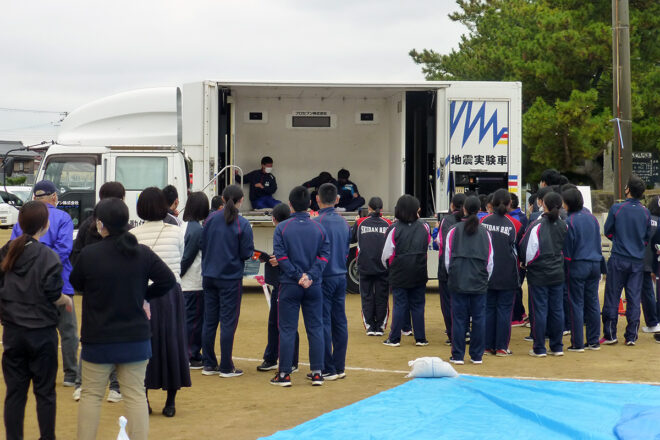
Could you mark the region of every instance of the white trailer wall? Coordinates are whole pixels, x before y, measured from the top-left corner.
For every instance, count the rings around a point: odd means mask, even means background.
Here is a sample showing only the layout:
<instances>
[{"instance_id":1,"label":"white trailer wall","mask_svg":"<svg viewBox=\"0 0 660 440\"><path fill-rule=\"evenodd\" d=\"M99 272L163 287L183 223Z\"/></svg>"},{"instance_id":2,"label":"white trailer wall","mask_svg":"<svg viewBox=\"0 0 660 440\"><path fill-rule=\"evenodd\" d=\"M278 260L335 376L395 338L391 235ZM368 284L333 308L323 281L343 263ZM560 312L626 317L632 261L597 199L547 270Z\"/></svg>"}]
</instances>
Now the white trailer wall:
<instances>
[{"instance_id":1,"label":"white trailer wall","mask_svg":"<svg viewBox=\"0 0 660 440\"><path fill-rule=\"evenodd\" d=\"M287 200L290 189L316 176L322 171L328 171L335 177L340 167L351 171L351 180L357 184L362 196L368 201L369 197L377 195L383 198L386 210L392 210L397 197L401 194L401 155L403 150L402 113L397 113L397 104L401 98L393 97L374 97L368 98L348 97L314 98L264 97L244 96L241 91L232 91L232 98L235 105L235 145L236 163L246 172L260 168L260 157L268 155L274 158L274 173L279 187L274 197L283 201ZM287 128L287 116L297 111L326 111L336 116L336 125L331 128ZM356 118L360 112L374 112L376 123L357 123ZM265 120L260 122L249 121L246 115L250 112L263 112Z\"/></svg>"}]
</instances>

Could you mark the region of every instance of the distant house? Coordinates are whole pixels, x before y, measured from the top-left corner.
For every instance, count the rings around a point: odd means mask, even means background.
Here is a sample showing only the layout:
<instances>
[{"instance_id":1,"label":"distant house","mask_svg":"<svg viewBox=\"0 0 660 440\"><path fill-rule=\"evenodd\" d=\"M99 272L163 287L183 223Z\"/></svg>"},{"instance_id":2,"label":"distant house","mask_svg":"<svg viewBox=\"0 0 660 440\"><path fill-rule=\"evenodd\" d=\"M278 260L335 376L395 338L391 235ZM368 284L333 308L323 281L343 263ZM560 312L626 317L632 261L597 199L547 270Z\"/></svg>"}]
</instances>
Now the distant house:
<instances>
[{"instance_id":1,"label":"distant house","mask_svg":"<svg viewBox=\"0 0 660 440\"><path fill-rule=\"evenodd\" d=\"M25 151L15 151L9 154L15 159L13 172L14 176L27 175L28 181L32 180L29 177L34 175L41 157L37 152L24 150ZM0 140L0 163L1 165L7 152L11 150L24 147L23 143L19 141L4 141Z\"/></svg>"}]
</instances>

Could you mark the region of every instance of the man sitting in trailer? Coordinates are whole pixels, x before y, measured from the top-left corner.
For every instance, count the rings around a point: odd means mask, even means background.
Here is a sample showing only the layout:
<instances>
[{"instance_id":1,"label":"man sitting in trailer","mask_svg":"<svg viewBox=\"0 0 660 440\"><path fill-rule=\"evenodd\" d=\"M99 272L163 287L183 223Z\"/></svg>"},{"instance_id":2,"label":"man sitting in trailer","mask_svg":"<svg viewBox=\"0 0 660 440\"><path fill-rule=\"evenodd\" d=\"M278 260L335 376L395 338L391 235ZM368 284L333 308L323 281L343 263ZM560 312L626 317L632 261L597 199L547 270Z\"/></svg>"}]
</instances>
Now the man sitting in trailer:
<instances>
[{"instance_id":1,"label":"man sitting in trailer","mask_svg":"<svg viewBox=\"0 0 660 440\"><path fill-rule=\"evenodd\" d=\"M281 202L271 197L277 191L277 185L275 177L272 173L273 160L270 156L266 156L261 159L261 169L254 170L244 176L244 182L250 185L249 197L253 210L264 209L269 209L274 207ZM241 183L240 175L236 175L236 180Z\"/></svg>"},{"instance_id":2,"label":"man sitting in trailer","mask_svg":"<svg viewBox=\"0 0 660 440\"><path fill-rule=\"evenodd\" d=\"M311 200L310 209L313 211L319 211L318 203L316 200L316 196L318 193L318 189L322 184L327 183L331 183L337 186L337 182L328 171L323 171L316 177L304 183L301 185L311 190L310 198Z\"/></svg>"},{"instance_id":3,"label":"man sitting in trailer","mask_svg":"<svg viewBox=\"0 0 660 440\"><path fill-rule=\"evenodd\" d=\"M357 186L353 182L349 180L350 172L345 169L341 169L338 173L337 186L340 199L336 207L337 212L350 211L356 211L365 204L365 199L360 196Z\"/></svg>"}]
</instances>

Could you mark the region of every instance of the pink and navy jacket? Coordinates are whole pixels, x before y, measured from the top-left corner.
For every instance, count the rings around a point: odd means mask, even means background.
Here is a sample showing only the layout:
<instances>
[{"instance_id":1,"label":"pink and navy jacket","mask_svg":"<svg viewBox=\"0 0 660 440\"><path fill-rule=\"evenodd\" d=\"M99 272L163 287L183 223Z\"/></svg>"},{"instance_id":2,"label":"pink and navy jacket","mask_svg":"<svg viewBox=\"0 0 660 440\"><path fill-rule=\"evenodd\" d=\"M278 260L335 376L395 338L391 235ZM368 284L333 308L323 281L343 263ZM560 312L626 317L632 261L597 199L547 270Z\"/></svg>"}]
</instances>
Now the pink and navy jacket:
<instances>
[{"instance_id":1,"label":"pink and navy jacket","mask_svg":"<svg viewBox=\"0 0 660 440\"><path fill-rule=\"evenodd\" d=\"M512 290L520 287L518 272L518 259L517 244L522 236L523 228L522 224L515 218L508 214L502 215L494 214L490 214L481 220L481 224L489 231L493 248L494 258L494 264L493 273L490 278L488 286L489 290Z\"/></svg>"},{"instance_id":2,"label":"pink and navy jacket","mask_svg":"<svg viewBox=\"0 0 660 440\"><path fill-rule=\"evenodd\" d=\"M347 272L347 261L350 244L350 227L345 219L340 215L336 213L334 207L319 209L319 215L311 220L322 225L329 239L331 247L329 261L323 271L323 278L337 276L345 276Z\"/></svg>"},{"instance_id":3,"label":"pink and navy jacket","mask_svg":"<svg viewBox=\"0 0 660 440\"><path fill-rule=\"evenodd\" d=\"M646 246L651 237L651 218L650 213L647 208L643 206L639 200L630 198L623 202L615 204L610 208L604 227L604 233L612 242L612 248L611 253L617 256L636 262L642 263L645 255Z\"/></svg>"},{"instance_id":4,"label":"pink and navy jacket","mask_svg":"<svg viewBox=\"0 0 660 440\"><path fill-rule=\"evenodd\" d=\"M566 222L568 228L563 251L566 262L588 261L595 262L599 262L603 259L602 255L600 226L595 216L587 209L584 208L580 211L569 213Z\"/></svg>"},{"instance_id":5,"label":"pink and navy jacket","mask_svg":"<svg viewBox=\"0 0 660 440\"><path fill-rule=\"evenodd\" d=\"M567 232L567 226L565 221L559 218L554 222L550 222L549 217L545 214L530 225L521 242L520 246L521 256L526 266L528 283L537 286L553 286L565 282L563 249Z\"/></svg>"},{"instance_id":6,"label":"pink and navy jacket","mask_svg":"<svg viewBox=\"0 0 660 440\"><path fill-rule=\"evenodd\" d=\"M418 220L411 223L395 222L387 229L385 242L381 256L382 265L389 268L389 281L391 286L397 288L413 288L425 285L428 280L427 267L427 257L428 247L431 242L431 237L429 227L425 222Z\"/></svg>"},{"instance_id":7,"label":"pink and navy jacket","mask_svg":"<svg viewBox=\"0 0 660 440\"><path fill-rule=\"evenodd\" d=\"M464 231L466 223L462 221L452 228L447 235L444 251L444 262L448 275L447 286L450 291L465 294L485 294L488 289L488 284L492 274L494 266L492 236L483 225L479 225L477 231L470 236Z\"/></svg>"},{"instance_id":8,"label":"pink and navy jacket","mask_svg":"<svg viewBox=\"0 0 660 440\"><path fill-rule=\"evenodd\" d=\"M273 241L274 253L278 261L281 272L280 277L280 284L297 284L305 272L315 284L322 282L322 274L329 260L331 251L329 238L323 226L311 220L308 212L294 212L290 218L278 224L275 230Z\"/></svg>"}]
</instances>

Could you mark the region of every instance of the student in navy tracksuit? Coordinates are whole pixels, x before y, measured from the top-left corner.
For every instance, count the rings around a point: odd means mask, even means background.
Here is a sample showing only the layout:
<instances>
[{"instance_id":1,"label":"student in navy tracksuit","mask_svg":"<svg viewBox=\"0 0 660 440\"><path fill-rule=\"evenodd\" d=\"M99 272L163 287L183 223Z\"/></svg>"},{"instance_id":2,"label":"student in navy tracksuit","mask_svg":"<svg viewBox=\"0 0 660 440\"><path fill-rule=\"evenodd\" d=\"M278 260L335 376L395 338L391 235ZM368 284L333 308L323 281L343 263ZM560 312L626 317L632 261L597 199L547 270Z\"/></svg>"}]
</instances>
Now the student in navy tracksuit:
<instances>
[{"instance_id":1,"label":"student in navy tracksuit","mask_svg":"<svg viewBox=\"0 0 660 440\"><path fill-rule=\"evenodd\" d=\"M451 346L451 330L452 326L451 315L451 301L449 291L447 288L447 273L444 261L444 245L449 230L455 225L460 222L463 217L463 207L466 197L464 193L454 194L451 200L450 207L451 213L443 217L440 221L437 235L435 241L439 251L438 278L438 282L441 310L445 324L447 337L446 344Z\"/></svg>"},{"instance_id":2,"label":"student in navy tracksuit","mask_svg":"<svg viewBox=\"0 0 660 440\"><path fill-rule=\"evenodd\" d=\"M243 375L243 371L235 368L232 359L234 337L239 318L244 266L244 262L252 256L254 249L252 229L248 220L239 215L239 209L243 201L243 192L238 186L232 185L225 188L222 195L225 203L222 213L211 217L203 228L200 246L202 254L202 268L204 299L204 321L202 334L203 374L209 375L218 370L221 377L231 377ZM218 369L214 348L218 323L220 323L220 337L221 359Z\"/></svg>"},{"instance_id":3,"label":"student in navy tracksuit","mask_svg":"<svg viewBox=\"0 0 660 440\"><path fill-rule=\"evenodd\" d=\"M311 220L307 211L310 205L310 199L308 191L305 187L299 186L292 189L289 196L289 204L294 212L290 218L276 226L273 241L274 252L280 268L280 289L278 301L280 342L279 347L279 372L269 383L280 386L291 386L290 374L292 370L294 345L298 324L298 319L301 307L309 344L309 351L312 385L322 385L324 380L322 373L324 362L323 305L323 294L322 289L323 273L331 254L330 242L326 232L320 224Z\"/></svg>"},{"instance_id":4,"label":"student in navy tracksuit","mask_svg":"<svg viewBox=\"0 0 660 440\"><path fill-rule=\"evenodd\" d=\"M566 224L559 216L559 210L562 205L562 200L560 195L552 191L543 198L543 215L531 224L521 242L520 249L526 265L530 302L531 323L533 340L533 349L528 353L535 357L546 357L545 337L547 333L550 340L550 354L557 356L563 356L562 336L563 330L563 300L564 278L563 256L562 252L566 234Z\"/></svg>"},{"instance_id":5,"label":"student in navy tracksuit","mask_svg":"<svg viewBox=\"0 0 660 440\"><path fill-rule=\"evenodd\" d=\"M329 261L323 272L323 305L324 341L325 347L323 376L326 381L345 378L345 362L348 338L347 320L345 310L346 284L346 265L350 244L350 227L345 219L335 212L334 206L339 200L336 186L330 183L320 185L316 199L320 209L318 216L312 219L322 225L326 232L330 242L331 250Z\"/></svg>"},{"instance_id":6,"label":"student in navy tracksuit","mask_svg":"<svg viewBox=\"0 0 660 440\"><path fill-rule=\"evenodd\" d=\"M519 267L518 271L519 279L519 286L516 290L516 294L514 300L514 305L512 319L512 326L517 327L524 326L527 318L526 310L523 304L523 300L522 284L525 278L525 270ZM522 236L527 228L529 221L526 215L521 210L518 197L515 193L511 193L511 203L508 214L520 222L522 226L520 236Z\"/></svg>"},{"instance_id":7,"label":"student in navy tracksuit","mask_svg":"<svg viewBox=\"0 0 660 440\"><path fill-rule=\"evenodd\" d=\"M277 369L277 363L279 355L278 303L278 298L280 287L280 271L279 264L275 255L270 255L268 259L261 260L265 263L264 268L264 273L265 283L273 287L271 296L267 330L267 345L264 352L262 364L256 367L258 371L268 371ZM290 217L291 211L288 205L282 203L273 207L272 216L272 223L276 226ZM299 335L296 331L292 371L298 370L299 343Z\"/></svg>"},{"instance_id":8,"label":"student in navy tracksuit","mask_svg":"<svg viewBox=\"0 0 660 440\"><path fill-rule=\"evenodd\" d=\"M644 266L644 257L651 230L650 213L641 203L639 199L643 196L645 185L641 179L633 174L625 187L626 201L612 205L604 226L604 233L612 242L611 255L607 264L607 273L604 302L602 311L603 337L600 342L607 345L617 343L618 305L622 290L625 285L627 326L624 336L627 345L634 346L638 336L638 331L640 319L640 305Z\"/></svg>"},{"instance_id":9,"label":"student in navy tracksuit","mask_svg":"<svg viewBox=\"0 0 660 440\"><path fill-rule=\"evenodd\" d=\"M571 336L571 345L567 350L574 352L583 352L585 348L597 351L600 347L599 341L600 329L600 309L598 291L601 272L602 257L600 227L598 221L588 210L583 207L583 199L580 191L575 188L564 190L562 196L568 215L566 222L568 227L565 240L564 251L566 281L568 296L568 306L564 311L569 317ZM586 345L584 344L583 327L586 323Z\"/></svg>"},{"instance_id":10,"label":"student in navy tracksuit","mask_svg":"<svg viewBox=\"0 0 660 440\"><path fill-rule=\"evenodd\" d=\"M514 299L519 286L517 245L522 229L521 223L507 213L511 203L510 193L501 188L494 193L492 203L494 213L483 218L480 223L490 232L494 257L494 264L493 273L489 280L486 304L485 332L485 352L501 357L510 355L509 347Z\"/></svg>"},{"instance_id":11,"label":"student in navy tracksuit","mask_svg":"<svg viewBox=\"0 0 660 440\"><path fill-rule=\"evenodd\" d=\"M388 315L389 286L387 276L387 271L382 265L380 259L385 241L387 228L391 225L391 221L382 217L381 211L384 204L380 197L372 197L368 204L368 216L357 219L351 230L351 241L357 243L357 265L359 277L363 322L368 336L382 336L387 325Z\"/></svg>"},{"instance_id":12,"label":"student in navy tracksuit","mask_svg":"<svg viewBox=\"0 0 660 440\"><path fill-rule=\"evenodd\" d=\"M401 332L406 320L406 315L411 315L414 334L417 346L423 346L428 345L425 335L424 310L425 304L425 289L428 278L427 269L427 254L428 246L431 242L429 226L418 218L420 206L419 201L411 195L403 195L398 199L395 209L395 216L397 220L388 229L381 259L383 266L389 268L389 280L393 296L393 318L389 338L382 343L388 346L400 346Z\"/></svg>"},{"instance_id":13,"label":"student in navy tracksuit","mask_svg":"<svg viewBox=\"0 0 660 440\"><path fill-rule=\"evenodd\" d=\"M446 238L444 261L448 275L448 287L451 297L452 325L452 345L450 362L457 364L464 364L465 338L471 318L472 322L470 346L469 350L472 363L481 364L485 346L485 326L486 300L488 285L493 269L493 246L490 234L484 226L480 225L477 215L479 211L479 199L471 195L466 200L463 208L465 219L450 230Z\"/></svg>"},{"instance_id":14,"label":"student in navy tracksuit","mask_svg":"<svg viewBox=\"0 0 660 440\"><path fill-rule=\"evenodd\" d=\"M653 274L656 274L654 266L658 256L654 244L650 242L646 248L644 260L644 275L642 287L641 305L645 320L646 326L642 327L642 331L646 333L653 333L660 332L660 302L657 302ZM651 230L650 237L654 237L658 229L658 222L660 215L660 197L653 196L647 207L651 215Z\"/></svg>"}]
</instances>

